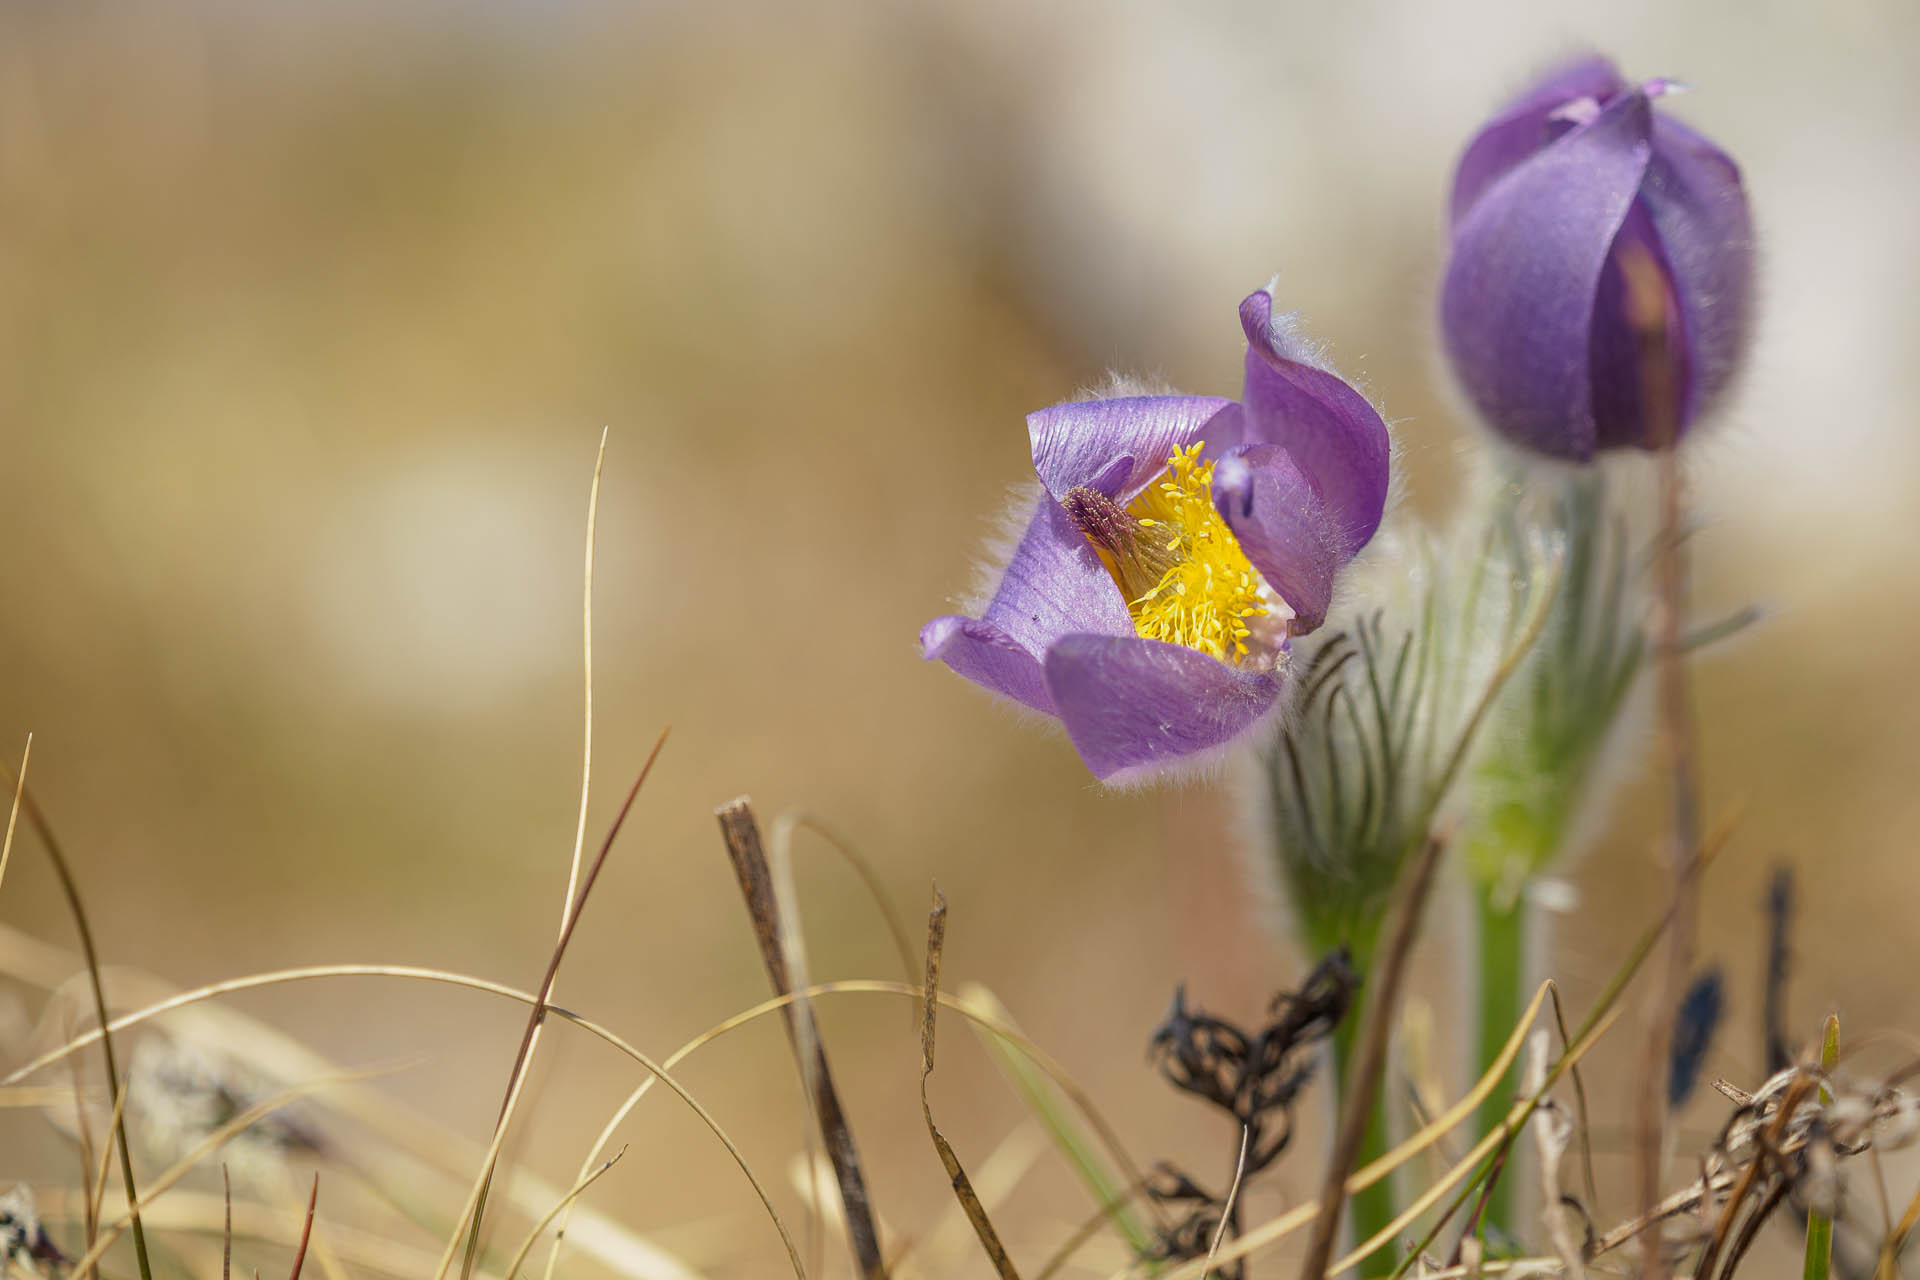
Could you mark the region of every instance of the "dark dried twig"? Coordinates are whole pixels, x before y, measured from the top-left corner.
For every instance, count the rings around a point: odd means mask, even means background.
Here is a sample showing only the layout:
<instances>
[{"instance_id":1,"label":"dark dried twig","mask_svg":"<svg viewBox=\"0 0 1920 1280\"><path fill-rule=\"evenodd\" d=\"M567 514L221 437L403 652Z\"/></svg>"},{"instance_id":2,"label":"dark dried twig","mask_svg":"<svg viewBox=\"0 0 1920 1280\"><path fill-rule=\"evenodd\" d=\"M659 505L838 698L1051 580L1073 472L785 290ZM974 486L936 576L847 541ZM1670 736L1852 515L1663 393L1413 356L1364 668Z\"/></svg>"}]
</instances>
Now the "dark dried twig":
<instances>
[{"instance_id":1,"label":"dark dried twig","mask_svg":"<svg viewBox=\"0 0 1920 1280\"><path fill-rule=\"evenodd\" d=\"M782 1010L790 1041L812 1091L810 1101L838 1182L851 1247L861 1275L869 1280L886 1275L882 1249L857 1148L838 1093L809 1003L797 999ZM751 805L743 796L719 808L717 817L775 995L786 996L794 990L789 962L781 940L780 917L770 870Z\"/></svg>"},{"instance_id":2,"label":"dark dried twig","mask_svg":"<svg viewBox=\"0 0 1920 1280\"><path fill-rule=\"evenodd\" d=\"M1383 930L1387 943L1365 1002L1365 1014L1346 1097L1342 1099L1338 1134L1320 1193L1318 1213L1301 1273L1303 1280L1321 1280L1330 1261L1344 1201L1345 1184L1357 1158L1379 1088L1394 1013L1405 968L1444 844L1437 836L1430 835L1408 871L1404 890L1398 895Z\"/></svg>"},{"instance_id":3,"label":"dark dried twig","mask_svg":"<svg viewBox=\"0 0 1920 1280\"><path fill-rule=\"evenodd\" d=\"M922 1029L922 1069L920 1095L925 1122L956 1197L1001 1280L1019 1280L1019 1275L953 1149L934 1121L927 1088L934 1067L940 967L943 956L947 905L936 884L933 890L933 903L929 914L924 987L925 996Z\"/></svg>"}]
</instances>

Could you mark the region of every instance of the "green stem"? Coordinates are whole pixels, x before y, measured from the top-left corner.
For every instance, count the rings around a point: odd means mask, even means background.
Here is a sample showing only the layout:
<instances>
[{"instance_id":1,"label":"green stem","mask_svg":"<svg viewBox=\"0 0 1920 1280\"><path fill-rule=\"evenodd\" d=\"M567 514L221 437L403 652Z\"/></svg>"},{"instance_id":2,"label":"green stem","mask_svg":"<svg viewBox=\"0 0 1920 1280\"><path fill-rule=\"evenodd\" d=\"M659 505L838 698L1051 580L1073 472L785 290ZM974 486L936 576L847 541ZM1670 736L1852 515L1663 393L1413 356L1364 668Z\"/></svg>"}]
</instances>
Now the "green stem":
<instances>
[{"instance_id":1,"label":"green stem","mask_svg":"<svg viewBox=\"0 0 1920 1280\"><path fill-rule=\"evenodd\" d=\"M1390 1224L1396 1213L1390 1176L1352 1195L1347 1202L1355 1244L1371 1238ZM1355 1009L1336 1026L1332 1039L1336 1108L1346 1096L1360 1029L1359 1008ZM1384 1089L1375 1100L1355 1166L1363 1167L1389 1150ZM1368 967L1362 967L1363 976L1371 977Z\"/></svg>"},{"instance_id":2,"label":"green stem","mask_svg":"<svg viewBox=\"0 0 1920 1280\"><path fill-rule=\"evenodd\" d=\"M1831 1271L1833 1223L1832 1217L1818 1213L1808 1213L1803 1264L1803 1280L1828 1280ZM1839 1027L1837 1016L1830 1015L1824 1025L1820 1063L1823 1072L1831 1072L1837 1065L1839 1054ZM1817 1096L1822 1103L1832 1102L1832 1091L1823 1083Z\"/></svg>"},{"instance_id":3,"label":"green stem","mask_svg":"<svg viewBox=\"0 0 1920 1280\"><path fill-rule=\"evenodd\" d=\"M1479 1047L1473 1070L1475 1076L1499 1055L1521 1015L1527 993L1525 964L1527 921L1523 894L1510 904L1495 902L1496 891L1477 887L1474 896L1479 937ZM1518 1234L1513 1216L1517 1171L1510 1159L1488 1200L1484 1221L1511 1236ZM1489 1133L1501 1123L1519 1092L1517 1064L1481 1105L1475 1133Z\"/></svg>"}]
</instances>

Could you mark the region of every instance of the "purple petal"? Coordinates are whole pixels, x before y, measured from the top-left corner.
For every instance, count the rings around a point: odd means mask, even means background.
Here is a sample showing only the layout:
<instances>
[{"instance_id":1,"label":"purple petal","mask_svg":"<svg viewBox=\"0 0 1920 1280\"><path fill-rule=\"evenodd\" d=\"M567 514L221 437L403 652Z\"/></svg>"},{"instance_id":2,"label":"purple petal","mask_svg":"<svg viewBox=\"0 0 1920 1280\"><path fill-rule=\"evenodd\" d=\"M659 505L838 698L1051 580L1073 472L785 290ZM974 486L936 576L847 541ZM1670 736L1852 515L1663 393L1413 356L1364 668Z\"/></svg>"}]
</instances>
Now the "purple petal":
<instances>
[{"instance_id":1,"label":"purple petal","mask_svg":"<svg viewBox=\"0 0 1920 1280\"><path fill-rule=\"evenodd\" d=\"M1636 91L1619 96L1589 125L1575 129L1507 173L1483 194L1457 229L1442 292L1442 330L1455 368L1474 403L1505 433L1549 455L1581 461L1591 458L1595 443L1589 353L1594 303L1604 263L1631 207L1651 154L1651 112L1646 98Z\"/></svg>"},{"instance_id":2,"label":"purple petal","mask_svg":"<svg viewBox=\"0 0 1920 1280\"><path fill-rule=\"evenodd\" d=\"M1286 450L1272 445L1248 445L1228 453L1217 463L1212 487L1215 505L1246 555L1264 579L1296 613L1291 632L1301 635L1318 627L1326 617L1337 572L1350 558L1342 533L1314 484Z\"/></svg>"},{"instance_id":3,"label":"purple petal","mask_svg":"<svg viewBox=\"0 0 1920 1280\"><path fill-rule=\"evenodd\" d=\"M1027 527L979 621L951 616L932 620L920 632L924 657L942 659L961 676L1048 713L1054 711L1040 678L1039 659L1060 635L1079 633L1133 635L1134 628L1119 589L1089 543L1058 504L1044 494L1038 498Z\"/></svg>"},{"instance_id":4,"label":"purple petal","mask_svg":"<svg viewBox=\"0 0 1920 1280\"><path fill-rule=\"evenodd\" d=\"M1480 131L1464 153L1457 168L1450 206L1450 224L1457 227L1474 201L1500 177L1545 145L1551 136L1550 118L1563 104L1586 97L1603 103L1627 87L1611 61L1591 54L1550 73L1513 102Z\"/></svg>"},{"instance_id":5,"label":"purple petal","mask_svg":"<svg viewBox=\"0 0 1920 1280\"><path fill-rule=\"evenodd\" d=\"M1276 706L1283 679L1277 674L1232 667L1185 646L1134 637L1075 635L1063 637L1045 656L1046 683L1072 742L1089 769L1105 782L1130 782L1161 771L1203 763L1259 728Z\"/></svg>"},{"instance_id":6,"label":"purple petal","mask_svg":"<svg viewBox=\"0 0 1920 1280\"><path fill-rule=\"evenodd\" d=\"M1729 386L1750 332L1753 285L1754 231L1738 168L1726 154L1682 123L1656 115L1652 135L1653 152L1641 193L1671 270L1689 364L1682 420L1689 423Z\"/></svg>"},{"instance_id":7,"label":"purple petal","mask_svg":"<svg viewBox=\"0 0 1920 1280\"><path fill-rule=\"evenodd\" d=\"M1658 265L1660 278L1668 283L1667 308L1671 322L1685 330L1671 286L1672 274L1644 200L1636 200L1609 254L1596 291L1590 346L1590 365L1593 393L1592 406L1596 447L1602 450L1627 446L1656 447L1651 422L1642 394L1645 380L1639 336L1629 320L1626 276L1622 263L1628 253L1646 254ZM1683 333L1670 346L1675 359L1675 387L1684 388L1688 382L1686 348Z\"/></svg>"},{"instance_id":8,"label":"purple petal","mask_svg":"<svg viewBox=\"0 0 1920 1280\"><path fill-rule=\"evenodd\" d=\"M1046 689L1041 663L993 623L957 616L945 616L926 623L920 634L924 657L941 660L963 678L1050 715L1058 714Z\"/></svg>"},{"instance_id":9,"label":"purple petal","mask_svg":"<svg viewBox=\"0 0 1920 1280\"><path fill-rule=\"evenodd\" d=\"M1335 375L1315 365L1289 328L1274 322L1271 293L1261 289L1242 302L1239 312L1249 345L1245 366L1243 437L1248 444L1275 444L1285 449L1320 492L1349 558L1372 537L1380 522L1388 490L1390 443L1385 423L1364 396Z\"/></svg>"},{"instance_id":10,"label":"purple petal","mask_svg":"<svg viewBox=\"0 0 1920 1280\"><path fill-rule=\"evenodd\" d=\"M1125 503L1164 469L1173 449L1204 439L1212 446L1236 442L1215 440L1207 431L1210 421L1232 402L1217 397L1164 396L1067 402L1027 415L1035 469L1046 490L1058 502L1075 486L1093 486ZM1128 466L1115 465L1124 458Z\"/></svg>"}]
</instances>

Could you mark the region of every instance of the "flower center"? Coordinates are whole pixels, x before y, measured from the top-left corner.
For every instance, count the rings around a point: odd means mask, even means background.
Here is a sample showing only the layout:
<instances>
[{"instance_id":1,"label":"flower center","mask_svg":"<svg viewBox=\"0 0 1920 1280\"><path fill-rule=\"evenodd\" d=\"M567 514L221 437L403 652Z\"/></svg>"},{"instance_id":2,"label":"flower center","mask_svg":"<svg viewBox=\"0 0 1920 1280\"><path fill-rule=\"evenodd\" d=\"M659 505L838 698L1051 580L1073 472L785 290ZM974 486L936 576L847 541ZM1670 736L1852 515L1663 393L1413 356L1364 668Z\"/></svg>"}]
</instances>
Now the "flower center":
<instances>
[{"instance_id":1,"label":"flower center","mask_svg":"<svg viewBox=\"0 0 1920 1280\"><path fill-rule=\"evenodd\" d=\"M1213 505L1211 490L1214 463L1199 461L1203 442L1173 450L1162 478L1124 507L1094 488L1071 489L1064 504L1071 518L1094 546L1124 595L1137 635L1184 645L1225 661L1241 662L1250 656L1250 640L1264 649L1254 624L1269 615L1272 596Z\"/></svg>"}]
</instances>

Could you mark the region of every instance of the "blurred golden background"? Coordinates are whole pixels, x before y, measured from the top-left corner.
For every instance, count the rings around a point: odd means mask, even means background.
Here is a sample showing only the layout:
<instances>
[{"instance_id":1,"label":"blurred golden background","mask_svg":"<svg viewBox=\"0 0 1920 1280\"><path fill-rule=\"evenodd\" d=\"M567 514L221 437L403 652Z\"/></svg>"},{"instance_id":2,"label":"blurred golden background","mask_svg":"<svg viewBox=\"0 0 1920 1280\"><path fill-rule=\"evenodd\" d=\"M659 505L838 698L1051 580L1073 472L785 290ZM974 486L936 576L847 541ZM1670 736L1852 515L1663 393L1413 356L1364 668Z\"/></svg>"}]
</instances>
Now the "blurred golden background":
<instances>
[{"instance_id":1,"label":"blurred golden background","mask_svg":"<svg viewBox=\"0 0 1920 1280\"><path fill-rule=\"evenodd\" d=\"M910 4L169 4L8 5L0 36L0 752L35 737L30 778L73 854L109 958L190 985L279 966L365 959L442 966L533 987L547 959L566 879L580 772L580 574L588 481L606 427L595 604L596 834L660 728L673 732L560 975L558 998L661 1054L767 990L710 811L735 793L820 816L874 859L914 928L934 878L952 901L948 977L984 980L1101 1101L1137 1152L1215 1169L1232 1139L1146 1067L1144 1044L1178 980L1206 1007L1249 1018L1304 966L1251 903L1217 789L1101 794L1068 747L917 656L916 628L961 594L1008 488L1029 472L1022 415L1118 368L1225 395L1239 388L1238 299L1269 278L1398 424L1409 523L1451 511L1473 442L1452 411L1431 336L1445 185L1458 148L1490 109L1540 67L1587 45L1697 89L1671 105L1743 163L1764 238L1761 333L1744 390L1695 459L1700 613L1762 601L1771 620L1697 669L1710 809L1749 806L1710 889L1702 953L1727 965L1733 1016L1708 1069L1750 1085L1758 1076L1759 893L1776 858L1804 873L1794 1025L1920 1026L1912 985L1920 564L1914 560L1920 263L1911 3L1171 5L973 0ZM385 1087L436 1119L483 1138L509 1071L523 1012L450 990L342 979L238 1000L349 1065L414 1061ZM625 1130L639 1151L590 1193L596 1205L722 1274L770 1274L779 1244L716 1143L663 1096ZM948 1196L917 1116L917 1047L902 1004L851 997L821 1011L891 1221L922 1232ZM1659 788L1642 779L1601 846L1569 871L1583 908L1560 927L1549 967L1590 995L1658 895ZM801 1117L784 1039L767 1023L705 1052L684 1077L762 1165L778 1173L797 1148ZM564 1184L635 1070L560 1029L548 1036L521 1158ZM805 846L800 877L816 976L896 976L888 937L854 879L823 848ZM963 1157L981 1158L1022 1114L973 1043L952 1029L934 1095ZM0 894L0 919L66 947L73 934L39 850L21 845ZM1086 1202L1049 1162L1018 1209L1017 1247L1059 1238ZM1323 1122L1315 1102L1285 1175L1253 1193L1256 1215L1317 1184ZM1423 988L1447 1028L1452 906L1436 911ZM19 1116L0 1178L53 1176Z\"/></svg>"}]
</instances>

